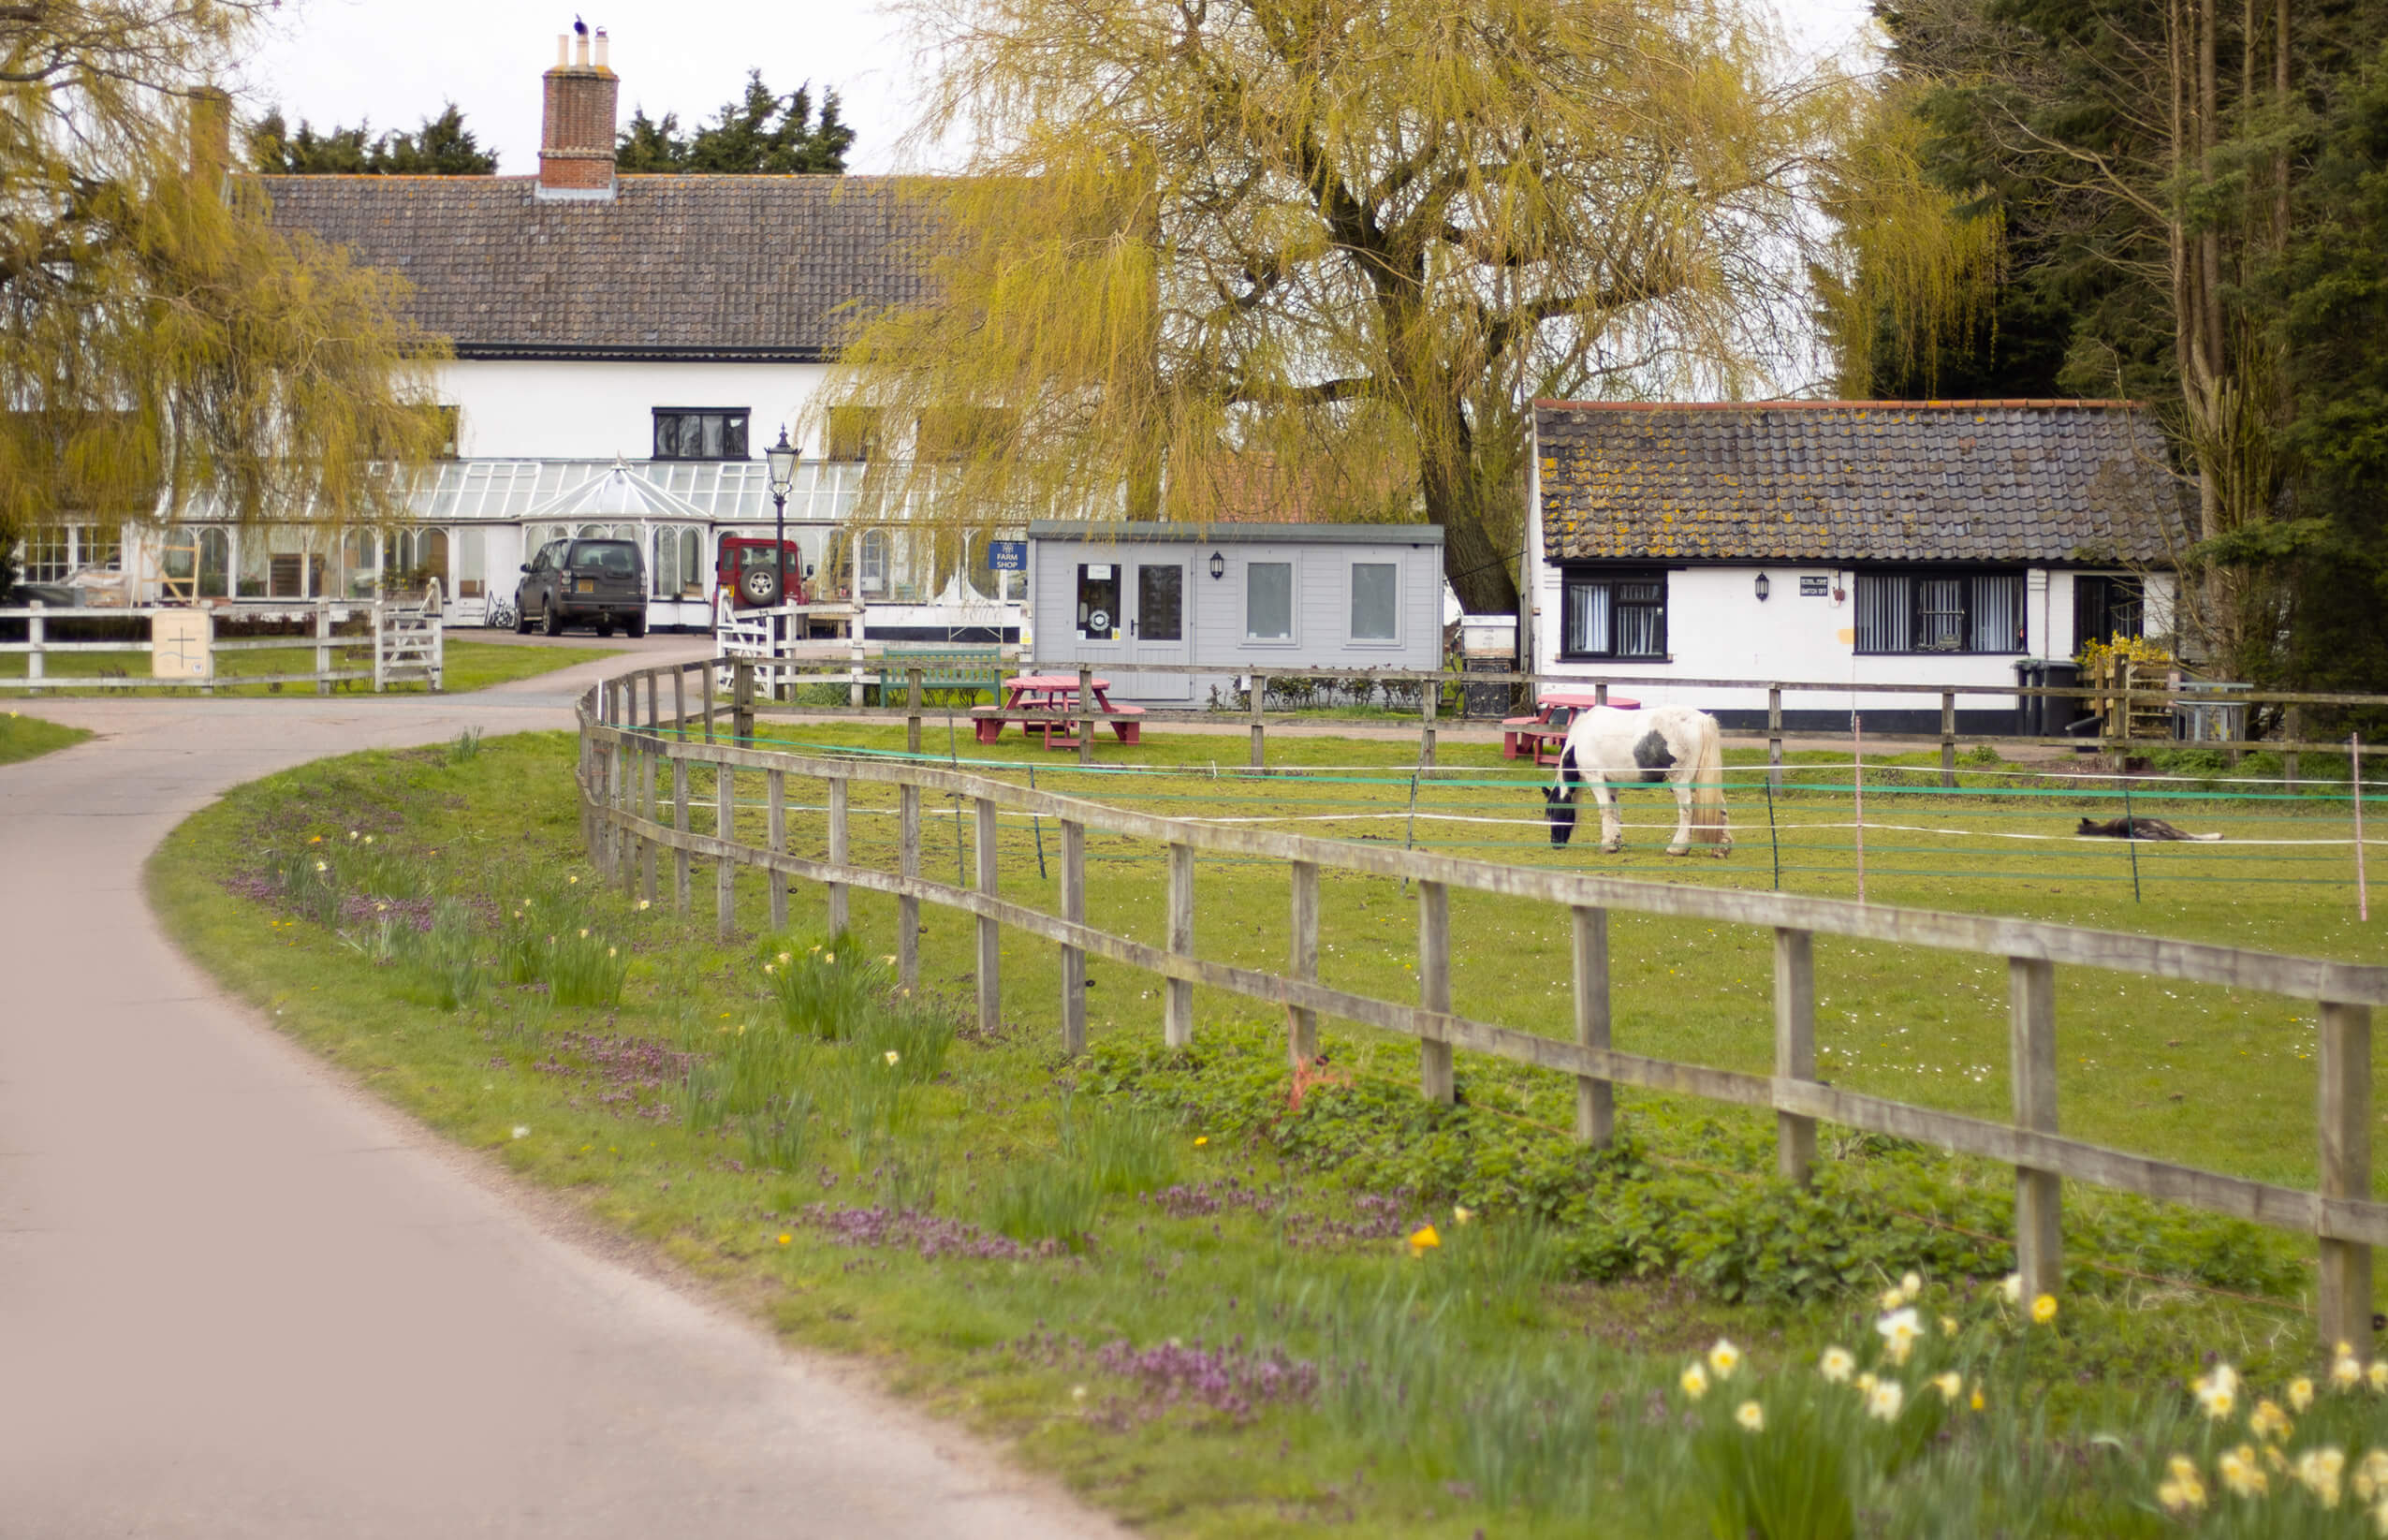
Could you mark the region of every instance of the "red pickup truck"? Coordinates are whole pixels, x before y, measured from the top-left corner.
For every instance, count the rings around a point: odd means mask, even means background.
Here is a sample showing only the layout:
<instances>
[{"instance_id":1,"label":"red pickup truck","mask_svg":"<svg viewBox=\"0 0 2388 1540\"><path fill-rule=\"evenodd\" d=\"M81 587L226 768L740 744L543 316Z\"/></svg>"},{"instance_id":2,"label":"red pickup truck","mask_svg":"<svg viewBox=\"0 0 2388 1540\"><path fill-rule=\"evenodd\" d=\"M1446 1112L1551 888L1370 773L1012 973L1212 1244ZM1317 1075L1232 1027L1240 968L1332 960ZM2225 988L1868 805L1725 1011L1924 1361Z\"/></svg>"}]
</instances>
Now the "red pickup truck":
<instances>
[{"instance_id":1,"label":"red pickup truck","mask_svg":"<svg viewBox=\"0 0 2388 1540\"><path fill-rule=\"evenodd\" d=\"M720 590L730 594L735 609L771 609L781 605L780 559L774 555L774 543L768 539L730 536L720 541L716 578ZM804 579L808 573L802 551L794 540L784 542L784 569L791 594L785 602L798 604L808 603Z\"/></svg>"}]
</instances>

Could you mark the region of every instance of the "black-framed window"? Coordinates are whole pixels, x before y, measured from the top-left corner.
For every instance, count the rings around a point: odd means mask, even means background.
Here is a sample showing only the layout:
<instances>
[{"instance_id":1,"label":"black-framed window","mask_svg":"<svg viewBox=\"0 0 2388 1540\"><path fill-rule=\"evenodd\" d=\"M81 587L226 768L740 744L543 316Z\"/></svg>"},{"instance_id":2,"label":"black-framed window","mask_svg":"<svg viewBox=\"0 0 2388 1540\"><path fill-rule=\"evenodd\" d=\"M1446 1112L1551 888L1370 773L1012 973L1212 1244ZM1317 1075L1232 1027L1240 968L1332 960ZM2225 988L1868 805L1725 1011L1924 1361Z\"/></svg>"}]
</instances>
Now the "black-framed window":
<instances>
[{"instance_id":1,"label":"black-framed window","mask_svg":"<svg viewBox=\"0 0 2388 1540\"><path fill-rule=\"evenodd\" d=\"M748 458L749 409L660 407L653 409L653 458L659 460L743 460Z\"/></svg>"},{"instance_id":2,"label":"black-framed window","mask_svg":"<svg viewBox=\"0 0 2388 1540\"><path fill-rule=\"evenodd\" d=\"M1640 572L1581 570L1565 573L1562 582L1561 655L1565 657L1664 658L1667 654L1666 618L1667 581L1664 571Z\"/></svg>"},{"instance_id":3,"label":"black-framed window","mask_svg":"<svg viewBox=\"0 0 2388 1540\"><path fill-rule=\"evenodd\" d=\"M2020 572L1906 571L1856 574L1854 651L1860 653L2021 653L2026 648L2025 576Z\"/></svg>"},{"instance_id":4,"label":"black-framed window","mask_svg":"<svg viewBox=\"0 0 2388 1540\"><path fill-rule=\"evenodd\" d=\"M2125 576L2084 575L2074 578L2074 643L2076 649L2094 641L2106 641L2117 637L2138 638L2145 634L2145 588L2142 579Z\"/></svg>"}]
</instances>

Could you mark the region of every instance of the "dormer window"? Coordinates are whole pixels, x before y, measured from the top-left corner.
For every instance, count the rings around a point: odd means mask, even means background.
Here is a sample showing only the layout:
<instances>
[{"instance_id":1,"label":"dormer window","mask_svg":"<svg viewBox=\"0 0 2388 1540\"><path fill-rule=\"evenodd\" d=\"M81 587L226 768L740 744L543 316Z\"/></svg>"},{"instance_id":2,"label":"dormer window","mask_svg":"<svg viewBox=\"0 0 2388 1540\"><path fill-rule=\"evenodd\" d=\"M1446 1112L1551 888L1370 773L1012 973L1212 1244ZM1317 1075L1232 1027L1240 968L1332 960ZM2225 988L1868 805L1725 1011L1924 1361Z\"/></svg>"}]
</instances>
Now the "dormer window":
<instances>
[{"instance_id":1,"label":"dormer window","mask_svg":"<svg viewBox=\"0 0 2388 1540\"><path fill-rule=\"evenodd\" d=\"M660 460L703 461L746 460L749 409L660 407L653 410L653 459Z\"/></svg>"}]
</instances>

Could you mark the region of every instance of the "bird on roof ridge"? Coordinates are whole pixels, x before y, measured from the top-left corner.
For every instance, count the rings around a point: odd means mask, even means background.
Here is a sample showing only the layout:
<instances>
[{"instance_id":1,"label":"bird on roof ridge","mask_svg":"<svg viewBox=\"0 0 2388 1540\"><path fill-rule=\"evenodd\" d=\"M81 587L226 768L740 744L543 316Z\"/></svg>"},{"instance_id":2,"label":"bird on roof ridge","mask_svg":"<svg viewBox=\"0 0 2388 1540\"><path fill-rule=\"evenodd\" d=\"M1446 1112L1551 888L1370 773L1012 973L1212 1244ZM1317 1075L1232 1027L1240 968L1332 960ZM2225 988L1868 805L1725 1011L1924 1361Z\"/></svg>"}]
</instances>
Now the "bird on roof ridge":
<instances>
[{"instance_id":1,"label":"bird on roof ridge","mask_svg":"<svg viewBox=\"0 0 2388 1540\"><path fill-rule=\"evenodd\" d=\"M586 38L589 35L589 29L580 16L576 12L573 26L574 34L578 37Z\"/></svg>"}]
</instances>

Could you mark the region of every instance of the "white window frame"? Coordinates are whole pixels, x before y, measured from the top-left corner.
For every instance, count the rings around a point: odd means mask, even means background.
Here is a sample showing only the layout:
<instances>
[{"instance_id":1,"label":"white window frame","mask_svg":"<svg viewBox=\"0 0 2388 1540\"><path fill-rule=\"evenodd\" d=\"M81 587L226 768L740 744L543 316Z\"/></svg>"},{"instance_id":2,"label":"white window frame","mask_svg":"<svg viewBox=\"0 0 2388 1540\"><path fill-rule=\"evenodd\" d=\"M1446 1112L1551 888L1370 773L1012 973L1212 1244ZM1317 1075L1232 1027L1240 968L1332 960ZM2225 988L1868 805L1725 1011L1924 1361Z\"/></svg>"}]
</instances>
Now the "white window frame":
<instances>
[{"instance_id":1,"label":"white window frame","mask_svg":"<svg viewBox=\"0 0 2388 1540\"><path fill-rule=\"evenodd\" d=\"M1297 645L1301 631L1301 573L1298 553L1288 551L1281 557L1273 556L1261 561L1247 557L1241 560L1241 627L1244 644L1249 647L1293 649ZM1288 572L1287 633L1282 637L1255 635L1252 628L1252 579L1254 568L1268 565L1283 565Z\"/></svg>"},{"instance_id":2,"label":"white window frame","mask_svg":"<svg viewBox=\"0 0 2388 1540\"><path fill-rule=\"evenodd\" d=\"M1403 594L1404 565L1399 556L1385 558L1355 558L1347 564L1346 605L1347 622L1346 641L1355 648L1397 651L1401 647L1406 632L1407 609ZM1358 570L1363 566L1390 568L1393 575L1393 627L1391 636L1363 638L1352 627L1356 616Z\"/></svg>"}]
</instances>

